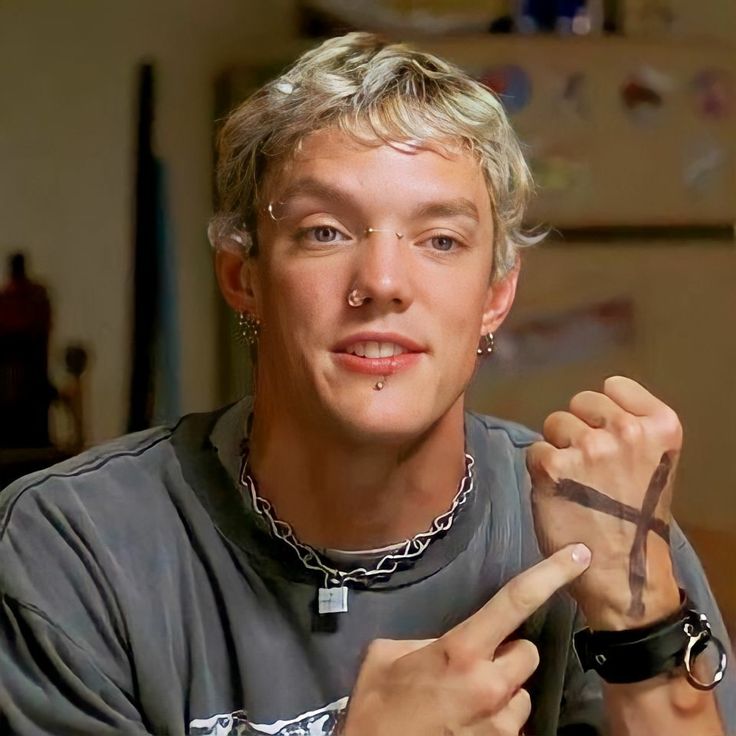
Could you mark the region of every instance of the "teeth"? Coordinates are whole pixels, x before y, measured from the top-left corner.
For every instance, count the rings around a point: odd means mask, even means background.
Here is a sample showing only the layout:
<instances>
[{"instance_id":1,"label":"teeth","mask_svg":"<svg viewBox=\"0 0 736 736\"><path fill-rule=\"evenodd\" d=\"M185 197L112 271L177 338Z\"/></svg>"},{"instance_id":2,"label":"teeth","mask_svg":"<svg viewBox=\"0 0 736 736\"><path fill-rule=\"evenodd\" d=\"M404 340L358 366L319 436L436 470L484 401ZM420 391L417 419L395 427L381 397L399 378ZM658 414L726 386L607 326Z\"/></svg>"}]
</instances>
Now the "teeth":
<instances>
[{"instance_id":1,"label":"teeth","mask_svg":"<svg viewBox=\"0 0 736 736\"><path fill-rule=\"evenodd\" d=\"M379 351L379 355L381 358L392 357L394 353L395 345L391 343L379 343L378 346Z\"/></svg>"},{"instance_id":2,"label":"teeth","mask_svg":"<svg viewBox=\"0 0 736 736\"><path fill-rule=\"evenodd\" d=\"M373 359L393 357L407 352L405 348L394 343L388 342L367 341L363 342L355 343L347 347L346 352L359 356Z\"/></svg>"}]
</instances>

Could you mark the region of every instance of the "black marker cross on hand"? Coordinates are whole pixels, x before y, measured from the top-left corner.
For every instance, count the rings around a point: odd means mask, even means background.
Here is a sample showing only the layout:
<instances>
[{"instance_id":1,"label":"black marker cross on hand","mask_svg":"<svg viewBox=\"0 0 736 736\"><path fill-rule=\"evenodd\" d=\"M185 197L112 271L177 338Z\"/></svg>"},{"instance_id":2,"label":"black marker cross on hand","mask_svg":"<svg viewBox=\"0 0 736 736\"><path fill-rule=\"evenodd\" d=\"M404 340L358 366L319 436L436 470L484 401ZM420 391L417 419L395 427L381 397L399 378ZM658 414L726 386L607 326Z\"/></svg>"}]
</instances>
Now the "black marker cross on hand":
<instances>
[{"instance_id":1,"label":"black marker cross on hand","mask_svg":"<svg viewBox=\"0 0 736 736\"><path fill-rule=\"evenodd\" d=\"M653 531L669 544L670 528L668 523L654 516L658 502L668 483L673 464L671 453L665 453L653 474L644 497L642 508L638 509L612 498L599 490L570 479L562 479L555 484L554 495L558 496L577 504L635 524L635 532L630 554L629 573L629 583L632 597L629 615L640 616L644 614L643 591L646 581L646 549L648 532Z\"/></svg>"}]
</instances>

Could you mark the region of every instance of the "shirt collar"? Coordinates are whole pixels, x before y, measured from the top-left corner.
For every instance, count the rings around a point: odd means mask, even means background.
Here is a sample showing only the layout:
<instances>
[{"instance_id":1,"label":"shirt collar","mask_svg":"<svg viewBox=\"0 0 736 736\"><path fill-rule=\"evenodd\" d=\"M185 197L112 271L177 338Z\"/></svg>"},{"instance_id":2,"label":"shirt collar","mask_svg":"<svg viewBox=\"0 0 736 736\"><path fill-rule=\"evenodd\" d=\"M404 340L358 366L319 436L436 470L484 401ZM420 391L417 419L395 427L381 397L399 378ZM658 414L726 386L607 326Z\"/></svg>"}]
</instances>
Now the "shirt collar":
<instances>
[{"instance_id":1,"label":"shirt collar","mask_svg":"<svg viewBox=\"0 0 736 736\"><path fill-rule=\"evenodd\" d=\"M239 482L242 443L245 437L246 421L252 406L251 398L246 398L221 412L207 436L211 456L208 460L226 472L230 482L229 489L195 488L220 531L233 543L271 573L301 581L313 581L318 585L322 584L321 575L303 567L295 552L282 541L272 536L265 521L253 508L249 495L242 492ZM479 426L469 417L466 421L466 435L469 451L476 459L475 490L459 510L449 531L433 540L422 556L407 566L398 570L385 580L371 582L370 588L393 588L413 583L435 573L468 549L472 538L489 523L490 511L489 483L493 482L493 473L488 474L486 462L478 463L477 454L483 452L482 442L479 443ZM369 563L375 564L375 555L359 556L329 555L329 560L341 569L350 569Z\"/></svg>"}]
</instances>

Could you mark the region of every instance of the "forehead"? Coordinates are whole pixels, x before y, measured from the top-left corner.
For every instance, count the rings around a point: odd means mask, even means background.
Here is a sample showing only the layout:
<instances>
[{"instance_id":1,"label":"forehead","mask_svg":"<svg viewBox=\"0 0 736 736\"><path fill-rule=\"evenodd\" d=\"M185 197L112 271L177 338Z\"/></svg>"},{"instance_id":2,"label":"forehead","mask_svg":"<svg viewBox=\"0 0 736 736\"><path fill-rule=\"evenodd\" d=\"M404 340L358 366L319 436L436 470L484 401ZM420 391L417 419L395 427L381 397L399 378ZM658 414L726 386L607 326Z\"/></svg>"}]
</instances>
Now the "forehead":
<instances>
[{"instance_id":1,"label":"forehead","mask_svg":"<svg viewBox=\"0 0 736 736\"><path fill-rule=\"evenodd\" d=\"M338 190L344 195L344 199L378 207L389 204L394 210L403 203L428 201L467 200L473 203L481 218L490 217L490 198L480 164L471 153L458 145L396 143L361 141L343 131L328 129L315 132L306 137L294 153L275 167L267 176L266 188L270 201L284 201L293 197L325 199Z\"/></svg>"}]
</instances>

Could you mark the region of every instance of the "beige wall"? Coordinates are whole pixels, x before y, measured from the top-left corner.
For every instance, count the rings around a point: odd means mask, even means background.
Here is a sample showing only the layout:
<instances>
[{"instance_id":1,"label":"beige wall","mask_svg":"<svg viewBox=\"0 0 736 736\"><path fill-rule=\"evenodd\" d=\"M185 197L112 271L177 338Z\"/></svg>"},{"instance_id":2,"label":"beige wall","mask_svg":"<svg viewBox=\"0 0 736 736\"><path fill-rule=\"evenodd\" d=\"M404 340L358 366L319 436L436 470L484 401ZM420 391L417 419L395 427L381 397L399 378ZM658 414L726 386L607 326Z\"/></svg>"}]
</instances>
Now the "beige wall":
<instances>
[{"instance_id":1,"label":"beige wall","mask_svg":"<svg viewBox=\"0 0 736 736\"><path fill-rule=\"evenodd\" d=\"M275 44L292 35L292 0L207 0L127 0L118 3L111 0L11 0L0 5L0 257L19 247L29 252L34 273L51 287L55 307L54 350L73 340L83 341L94 351L88 391L90 442L110 437L124 431L128 385L132 199L136 66L142 58L154 60L157 69L159 151L167 164L170 182L170 207L177 250L181 313L184 411L210 408L216 400L215 295L205 229L210 210L212 112L215 74L238 58L244 50Z\"/></svg>"},{"instance_id":2,"label":"beige wall","mask_svg":"<svg viewBox=\"0 0 736 736\"><path fill-rule=\"evenodd\" d=\"M705 2L696 2L692 0L669 0L669 6L673 9L675 21L673 31L679 35L691 37L716 38L732 41L736 38L736 4L730 0L709 0ZM622 4L634 11L645 6L654 4L653 0L621 0Z\"/></svg>"}]
</instances>

